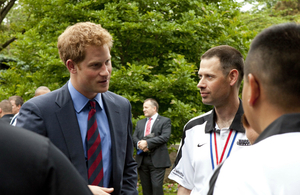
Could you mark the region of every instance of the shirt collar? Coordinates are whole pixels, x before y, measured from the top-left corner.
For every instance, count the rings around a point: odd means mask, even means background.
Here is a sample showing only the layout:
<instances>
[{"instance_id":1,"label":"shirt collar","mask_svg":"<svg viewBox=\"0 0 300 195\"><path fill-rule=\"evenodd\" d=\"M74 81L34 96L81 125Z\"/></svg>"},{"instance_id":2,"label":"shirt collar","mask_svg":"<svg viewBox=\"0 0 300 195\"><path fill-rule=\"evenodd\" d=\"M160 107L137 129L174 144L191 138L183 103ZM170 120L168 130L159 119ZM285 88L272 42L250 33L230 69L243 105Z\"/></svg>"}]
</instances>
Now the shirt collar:
<instances>
[{"instance_id":1,"label":"shirt collar","mask_svg":"<svg viewBox=\"0 0 300 195\"><path fill-rule=\"evenodd\" d=\"M147 118L148 121L150 119L148 118L152 118L152 121L155 121L158 116L158 113L154 114L152 117Z\"/></svg>"},{"instance_id":2,"label":"shirt collar","mask_svg":"<svg viewBox=\"0 0 300 195\"><path fill-rule=\"evenodd\" d=\"M90 99L87 98L75 89L70 81L68 83L68 89L70 93L71 97L73 101L74 107L77 113L80 113L87 104ZM94 100L97 102L101 109L103 109L103 103L101 93L99 93L95 96Z\"/></svg>"},{"instance_id":3,"label":"shirt collar","mask_svg":"<svg viewBox=\"0 0 300 195\"><path fill-rule=\"evenodd\" d=\"M229 128L230 129L240 132L244 133L245 131L245 130L242 124L241 119L244 112L243 109L241 99L239 99L239 107L233 120ZM207 123L205 127L205 132L208 133L212 131L216 131L215 127L215 123L216 115L215 108L213 108L212 112L208 117Z\"/></svg>"},{"instance_id":4,"label":"shirt collar","mask_svg":"<svg viewBox=\"0 0 300 195\"><path fill-rule=\"evenodd\" d=\"M290 114L286 114L281 116L271 123L259 136L254 143L255 144L271 136L281 134L287 133L300 132L300 113L294 113Z\"/></svg>"}]
</instances>

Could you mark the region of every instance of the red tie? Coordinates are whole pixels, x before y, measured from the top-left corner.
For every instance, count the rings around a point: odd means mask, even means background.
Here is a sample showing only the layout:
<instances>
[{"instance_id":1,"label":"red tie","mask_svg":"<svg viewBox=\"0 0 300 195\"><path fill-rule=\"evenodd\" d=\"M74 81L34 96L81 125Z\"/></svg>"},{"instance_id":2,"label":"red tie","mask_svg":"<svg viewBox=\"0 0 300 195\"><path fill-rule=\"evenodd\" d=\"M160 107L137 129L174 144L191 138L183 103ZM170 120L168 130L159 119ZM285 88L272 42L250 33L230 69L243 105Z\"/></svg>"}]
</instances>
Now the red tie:
<instances>
[{"instance_id":1,"label":"red tie","mask_svg":"<svg viewBox=\"0 0 300 195\"><path fill-rule=\"evenodd\" d=\"M145 136L149 135L150 134L151 120L153 118L149 118L146 128Z\"/></svg>"},{"instance_id":2,"label":"red tie","mask_svg":"<svg viewBox=\"0 0 300 195\"><path fill-rule=\"evenodd\" d=\"M90 101L90 108L91 106L88 116L88 121L87 142L87 147L88 169L88 176L89 184L91 185L95 185L103 187L103 168L102 157L101 140L100 135L98 129L96 117L96 107L95 109L96 102L94 101Z\"/></svg>"}]
</instances>

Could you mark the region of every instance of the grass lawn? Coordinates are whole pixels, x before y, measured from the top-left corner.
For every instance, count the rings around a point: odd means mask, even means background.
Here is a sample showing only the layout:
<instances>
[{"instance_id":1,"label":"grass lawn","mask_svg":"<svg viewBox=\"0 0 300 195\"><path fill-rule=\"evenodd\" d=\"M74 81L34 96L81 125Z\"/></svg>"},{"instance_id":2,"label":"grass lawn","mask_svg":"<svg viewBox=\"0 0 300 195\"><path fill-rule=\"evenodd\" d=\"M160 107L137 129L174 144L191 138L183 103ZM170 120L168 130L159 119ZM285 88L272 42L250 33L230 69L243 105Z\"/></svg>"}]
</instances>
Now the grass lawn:
<instances>
[{"instance_id":1,"label":"grass lawn","mask_svg":"<svg viewBox=\"0 0 300 195\"><path fill-rule=\"evenodd\" d=\"M167 183L163 184L164 195L177 195L178 184L176 182L175 184L171 183ZM142 185L141 187L140 182L137 183L138 189L137 187L139 195L143 195L142 190Z\"/></svg>"}]
</instances>

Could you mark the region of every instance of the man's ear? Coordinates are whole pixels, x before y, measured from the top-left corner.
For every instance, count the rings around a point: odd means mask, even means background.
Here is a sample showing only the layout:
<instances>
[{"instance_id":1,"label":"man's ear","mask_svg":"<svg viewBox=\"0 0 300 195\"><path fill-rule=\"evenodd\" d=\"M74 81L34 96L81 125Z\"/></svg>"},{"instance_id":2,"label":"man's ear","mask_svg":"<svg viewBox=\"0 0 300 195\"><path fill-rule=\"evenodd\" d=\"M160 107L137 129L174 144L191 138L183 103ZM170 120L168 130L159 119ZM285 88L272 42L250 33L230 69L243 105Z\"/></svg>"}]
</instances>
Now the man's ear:
<instances>
[{"instance_id":1,"label":"man's ear","mask_svg":"<svg viewBox=\"0 0 300 195\"><path fill-rule=\"evenodd\" d=\"M236 85L234 84L237 83L239 75L239 74L238 70L234 69L232 69L229 73L228 75L230 80L230 86Z\"/></svg>"},{"instance_id":2,"label":"man's ear","mask_svg":"<svg viewBox=\"0 0 300 195\"><path fill-rule=\"evenodd\" d=\"M250 90L248 102L250 106L254 106L261 94L260 95L261 91L260 86L258 81L254 76L254 75L250 73L249 75L248 73L249 89Z\"/></svg>"},{"instance_id":3,"label":"man's ear","mask_svg":"<svg viewBox=\"0 0 300 195\"><path fill-rule=\"evenodd\" d=\"M69 58L66 62L66 66L71 74L75 74L77 71L77 66L76 68L77 65L70 59Z\"/></svg>"}]
</instances>

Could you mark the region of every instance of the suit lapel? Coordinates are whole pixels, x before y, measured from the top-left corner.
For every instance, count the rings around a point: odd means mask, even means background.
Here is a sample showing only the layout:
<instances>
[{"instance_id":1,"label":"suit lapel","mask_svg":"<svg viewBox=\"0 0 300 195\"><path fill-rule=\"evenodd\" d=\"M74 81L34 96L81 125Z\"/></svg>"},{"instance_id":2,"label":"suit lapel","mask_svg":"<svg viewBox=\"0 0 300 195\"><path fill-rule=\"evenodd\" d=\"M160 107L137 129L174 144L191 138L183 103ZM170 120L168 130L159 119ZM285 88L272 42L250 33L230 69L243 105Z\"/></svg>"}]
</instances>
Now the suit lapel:
<instances>
[{"instance_id":1,"label":"suit lapel","mask_svg":"<svg viewBox=\"0 0 300 195\"><path fill-rule=\"evenodd\" d=\"M57 94L56 103L60 108L56 113L57 119L59 122L60 127L69 153L69 157L71 161L75 166L80 167L79 172L82 172L81 175L86 175L86 181L87 179L87 173L85 160L82 140L77 118L72 100L68 89L67 84L61 88L61 92ZM79 162L76 162L75 158L76 159L80 159ZM78 156L79 153L82 157Z\"/></svg>"},{"instance_id":2,"label":"suit lapel","mask_svg":"<svg viewBox=\"0 0 300 195\"><path fill-rule=\"evenodd\" d=\"M144 133L147 120L147 118L145 118L141 120L141 126L139 130L139 134L138 138L141 139L144 137Z\"/></svg>"},{"instance_id":3,"label":"suit lapel","mask_svg":"<svg viewBox=\"0 0 300 195\"><path fill-rule=\"evenodd\" d=\"M157 127L160 122L161 117L162 116L158 115L152 126L152 131L150 132L154 132L157 128L158 129Z\"/></svg>"},{"instance_id":4,"label":"suit lapel","mask_svg":"<svg viewBox=\"0 0 300 195\"><path fill-rule=\"evenodd\" d=\"M119 106L115 103L115 101L114 97L107 93L103 93L102 96L103 101L106 114L107 114L110 130L110 132L111 134L115 132L115 130L120 129L121 129L120 124L121 119L120 110ZM112 139L113 139L114 136L112 136ZM116 141L115 140L111 140L114 141Z\"/></svg>"},{"instance_id":5,"label":"suit lapel","mask_svg":"<svg viewBox=\"0 0 300 195\"><path fill-rule=\"evenodd\" d=\"M111 137L111 142L112 166L112 176L111 181L113 181L113 183L119 179L116 178L120 177L119 173L117 172L118 168L118 162L119 161L115 160L120 158L118 151L120 148L118 150L117 146L120 146L120 140L122 140L120 136L124 136L122 135L121 134L123 129L121 121L120 107L116 104L115 99L109 92L101 93L105 111L108 119Z\"/></svg>"}]
</instances>

